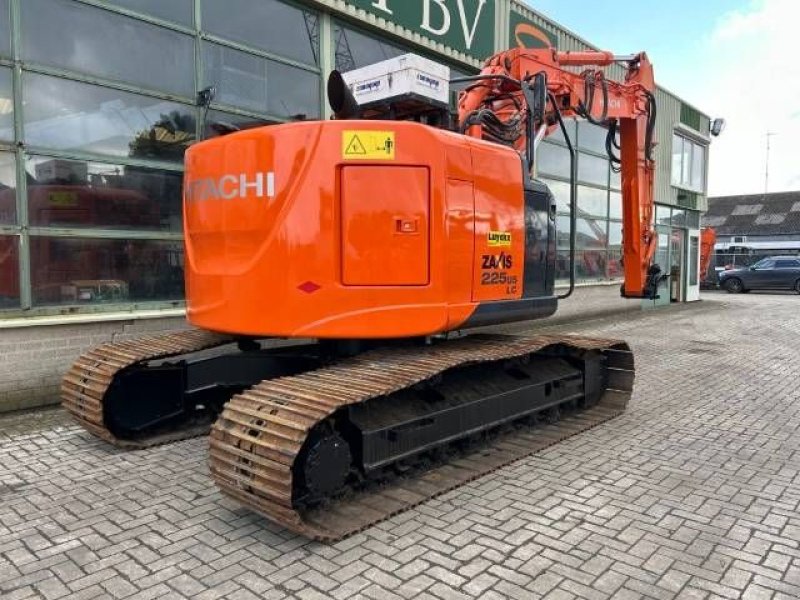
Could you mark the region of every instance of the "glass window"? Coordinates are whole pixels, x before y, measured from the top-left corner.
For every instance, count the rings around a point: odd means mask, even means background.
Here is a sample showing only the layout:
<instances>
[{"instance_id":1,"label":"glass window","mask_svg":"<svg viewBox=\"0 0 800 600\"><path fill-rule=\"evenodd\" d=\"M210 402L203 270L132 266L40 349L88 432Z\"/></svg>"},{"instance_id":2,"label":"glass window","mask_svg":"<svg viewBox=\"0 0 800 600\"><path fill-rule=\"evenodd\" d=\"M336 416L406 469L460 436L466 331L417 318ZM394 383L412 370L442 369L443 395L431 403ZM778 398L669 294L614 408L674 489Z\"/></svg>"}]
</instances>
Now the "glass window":
<instances>
[{"instance_id":1,"label":"glass window","mask_svg":"<svg viewBox=\"0 0 800 600\"><path fill-rule=\"evenodd\" d=\"M676 208L672 208L672 213L671 222L674 227L686 227L686 210Z\"/></svg>"},{"instance_id":2,"label":"glass window","mask_svg":"<svg viewBox=\"0 0 800 600\"><path fill-rule=\"evenodd\" d=\"M671 219L671 208L667 206L656 205L655 214L655 220L656 224L661 225L670 225Z\"/></svg>"},{"instance_id":3,"label":"glass window","mask_svg":"<svg viewBox=\"0 0 800 600\"><path fill-rule=\"evenodd\" d=\"M29 220L32 225L44 227L96 227L108 229L132 229L182 231L182 172L161 170L151 168L33 156L27 162Z\"/></svg>"},{"instance_id":4,"label":"glass window","mask_svg":"<svg viewBox=\"0 0 800 600\"><path fill-rule=\"evenodd\" d=\"M579 218L577 221L577 234L576 238L577 244L577 248L605 248L607 244L606 221L602 220L585 219Z\"/></svg>"},{"instance_id":5,"label":"glass window","mask_svg":"<svg viewBox=\"0 0 800 600\"><path fill-rule=\"evenodd\" d=\"M52 237L31 237L31 273L33 302L37 305L90 305L144 301L181 300L184 296L183 267L183 246L181 242L141 240L88 239Z\"/></svg>"},{"instance_id":6,"label":"glass window","mask_svg":"<svg viewBox=\"0 0 800 600\"><path fill-rule=\"evenodd\" d=\"M705 148L697 144L693 144L692 163L691 180L690 184L692 190L703 191L704 187L705 163Z\"/></svg>"},{"instance_id":7,"label":"glass window","mask_svg":"<svg viewBox=\"0 0 800 600\"><path fill-rule=\"evenodd\" d=\"M690 236L690 253L689 276L689 285L693 286L698 284L699 256L699 238L696 236Z\"/></svg>"},{"instance_id":8,"label":"glass window","mask_svg":"<svg viewBox=\"0 0 800 600\"><path fill-rule=\"evenodd\" d=\"M574 149L576 145L576 123L575 119L564 119L564 124ZM548 137L549 140L554 140L566 144L566 141L559 125L556 122L556 127Z\"/></svg>"},{"instance_id":9,"label":"glass window","mask_svg":"<svg viewBox=\"0 0 800 600\"><path fill-rule=\"evenodd\" d=\"M610 191L609 208L609 218L616 219L623 219L622 194L618 192Z\"/></svg>"},{"instance_id":10,"label":"glass window","mask_svg":"<svg viewBox=\"0 0 800 600\"><path fill-rule=\"evenodd\" d=\"M9 0L0 0L0 55L11 57L10 15Z\"/></svg>"},{"instance_id":11,"label":"glass window","mask_svg":"<svg viewBox=\"0 0 800 600\"><path fill-rule=\"evenodd\" d=\"M299 9L277 0L202 0L202 17L203 29L218 36L255 47L271 53L312 65L319 65L319 18L317 13Z\"/></svg>"},{"instance_id":12,"label":"glass window","mask_svg":"<svg viewBox=\"0 0 800 600\"><path fill-rule=\"evenodd\" d=\"M241 130L250 129L270 124L276 122L237 114L220 111L212 110L206 115L205 126L205 138L218 137L220 134L220 129L215 125L221 125L223 129L227 126L234 126Z\"/></svg>"},{"instance_id":13,"label":"glass window","mask_svg":"<svg viewBox=\"0 0 800 600\"><path fill-rule=\"evenodd\" d=\"M615 170L613 167L610 171L610 187L616 189L621 189L621 170Z\"/></svg>"},{"instance_id":14,"label":"glass window","mask_svg":"<svg viewBox=\"0 0 800 600\"><path fill-rule=\"evenodd\" d=\"M622 239L623 231L621 222L611 221L608 224L609 232L608 239L609 251L607 269L607 276L611 279L617 279L623 277L623 271L622 252L623 246Z\"/></svg>"},{"instance_id":15,"label":"glass window","mask_svg":"<svg viewBox=\"0 0 800 600\"><path fill-rule=\"evenodd\" d=\"M11 308L19 306L19 236L0 235L0 308Z\"/></svg>"},{"instance_id":16,"label":"glass window","mask_svg":"<svg viewBox=\"0 0 800 600\"><path fill-rule=\"evenodd\" d=\"M12 85L13 76L11 68L4 67L0 67L0 140L9 141L14 141L15 136L14 127L14 111Z\"/></svg>"},{"instance_id":17,"label":"glass window","mask_svg":"<svg viewBox=\"0 0 800 600\"><path fill-rule=\"evenodd\" d=\"M700 229L700 211L688 210L686 212L686 227L693 229Z\"/></svg>"},{"instance_id":18,"label":"glass window","mask_svg":"<svg viewBox=\"0 0 800 600\"><path fill-rule=\"evenodd\" d=\"M188 26L193 25L193 0L108 0L112 3L122 7L142 13L147 14L166 20L173 21Z\"/></svg>"},{"instance_id":19,"label":"glass window","mask_svg":"<svg viewBox=\"0 0 800 600\"><path fill-rule=\"evenodd\" d=\"M752 266L756 269L772 269L775 265L775 261L768 258L766 258L759 261Z\"/></svg>"},{"instance_id":20,"label":"glass window","mask_svg":"<svg viewBox=\"0 0 800 600\"><path fill-rule=\"evenodd\" d=\"M608 185L609 160L582 153L579 153L578 164L578 179L583 182L606 186Z\"/></svg>"},{"instance_id":21,"label":"glass window","mask_svg":"<svg viewBox=\"0 0 800 600\"><path fill-rule=\"evenodd\" d=\"M601 250L587 249L576 253L576 278L584 280L600 280L606 278L607 266L607 254L605 250Z\"/></svg>"},{"instance_id":22,"label":"glass window","mask_svg":"<svg viewBox=\"0 0 800 600\"><path fill-rule=\"evenodd\" d=\"M320 113L319 75L310 72L216 44L205 42L203 47L205 74L204 79L205 85L217 86L216 100L221 103L248 109L258 112L266 112L286 119L317 118Z\"/></svg>"},{"instance_id":23,"label":"glass window","mask_svg":"<svg viewBox=\"0 0 800 600\"><path fill-rule=\"evenodd\" d=\"M698 192L703 194L705 187L705 174L706 152L705 147L679 135L673 133L672 160L672 170L671 179L672 185Z\"/></svg>"},{"instance_id":24,"label":"glass window","mask_svg":"<svg viewBox=\"0 0 800 600\"><path fill-rule=\"evenodd\" d=\"M776 260L776 268L780 269L782 268L795 269L800 267L800 263L795 260Z\"/></svg>"},{"instance_id":25,"label":"glass window","mask_svg":"<svg viewBox=\"0 0 800 600\"><path fill-rule=\"evenodd\" d=\"M673 133L672 145L672 149L671 180L673 185L680 185L682 181L682 176L683 138Z\"/></svg>"},{"instance_id":26,"label":"glass window","mask_svg":"<svg viewBox=\"0 0 800 600\"><path fill-rule=\"evenodd\" d=\"M562 213L570 213L570 187L569 183L565 182L547 179L541 179L542 182L545 183L553 194L556 200L557 212Z\"/></svg>"},{"instance_id":27,"label":"glass window","mask_svg":"<svg viewBox=\"0 0 800 600\"><path fill-rule=\"evenodd\" d=\"M106 10L67 0L27 0L22 3L23 56L25 60L133 83L152 89L162 90L193 97L195 92L194 77L194 39L190 36Z\"/></svg>"},{"instance_id":28,"label":"glass window","mask_svg":"<svg viewBox=\"0 0 800 600\"><path fill-rule=\"evenodd\" d=\"M0 224L16 224L17 220L16 207L16 167L15 154L8 152L0 152Z\"/></svg>"},{"instance_id":29,"label":"glass window","mask_svg":"<svg viewBox=\"0 0 800 600\"><path fill-rule=\"evenodd\" d=\"M606 155L606 150L605 143L608 132L606 128L592 124L587 121L578 121L578 146L583 149Z\"/></svg>"},{"instance_id":30,"label":"glass window","mask_svg":"<svg viewBox=\"0 0 800 600\"><path fill-rule=\"evenodd\" d=\"M608 215L608 190L584 186L578 186L578 214L582 216L591 215L605 219Z\"/></svg>"},{"instance_id":31,"label":"glass window","mask_svg":"<svg viewBox=\"0 0 800 600\"><path fill-rule=\"evenodd\" d=\"M334 27L335 53L335 62L337 71L345 72L404 54L410 50L388 43L381 39L367 35L353 29L344 27L335 22Z\"/></svg>"},{"instance_id":32,"label":"glass window","mask_svg":"<svg viewBox=\"0 0 800 600\"><path fill-rule=\"evenodd\" d=\"M33 146L87 151L116 156L124 156L182 162L184 150L195 138L195 111L193 107L158 99L53 77L30 73L24 73L25 106L24 123L26 144Z\"/></svg>"},{"instance_id":33,"label":"glass window","mask_svg":"<svg viewBox=\"0 0 800 600\"><path fill-rule=\"evenodd\" d=\"M562 177L566 179L570 179L570 156L569 151L565 148L554 144L542 143L539 147L537 162L538 171L543 174L547 174Z\"/></svg>"}]
</instances>

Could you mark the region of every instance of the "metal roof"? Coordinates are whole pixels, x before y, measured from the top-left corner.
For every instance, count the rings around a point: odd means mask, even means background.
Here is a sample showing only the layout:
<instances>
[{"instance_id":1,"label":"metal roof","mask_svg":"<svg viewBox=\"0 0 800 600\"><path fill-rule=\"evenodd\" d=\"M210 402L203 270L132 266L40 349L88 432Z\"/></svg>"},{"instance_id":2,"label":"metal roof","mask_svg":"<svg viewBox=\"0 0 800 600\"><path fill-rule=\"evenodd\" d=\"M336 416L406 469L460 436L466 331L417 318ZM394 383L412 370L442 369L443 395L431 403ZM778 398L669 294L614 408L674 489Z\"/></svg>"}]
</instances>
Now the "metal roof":
<instances>
[{"instance_id":1,"label":"metal roof","mask_svg":"<svg viewBox=\"0 0 800 600\"><path fill-rule=\"evenodd\" d=\"M712 227L721 235L775 235L800 234L800 191L791 192L713 197L708 198L708 210L702 217L702 225Z\"/></svg>"}]
</instances>

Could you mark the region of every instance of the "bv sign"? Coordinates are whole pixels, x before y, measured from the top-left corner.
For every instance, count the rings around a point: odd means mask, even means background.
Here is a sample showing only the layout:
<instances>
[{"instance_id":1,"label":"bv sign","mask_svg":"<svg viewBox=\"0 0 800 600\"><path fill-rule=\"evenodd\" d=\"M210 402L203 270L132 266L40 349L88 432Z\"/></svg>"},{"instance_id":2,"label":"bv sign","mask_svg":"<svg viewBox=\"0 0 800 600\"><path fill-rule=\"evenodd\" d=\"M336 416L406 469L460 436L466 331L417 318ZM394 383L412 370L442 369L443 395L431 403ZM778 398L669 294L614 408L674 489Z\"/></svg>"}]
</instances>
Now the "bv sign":
<instances>
[{"instance_id":1,"label":"bv sign","mask_svg":"<svg viewBox=\"0 0 800 600\"><path fill-rule=\"evenodd\" d=\"M494 53L495 0L348 0L351 4L422 35L434 41L439 42L453 49L482 60Z\"/></svg>"}]
</instances>

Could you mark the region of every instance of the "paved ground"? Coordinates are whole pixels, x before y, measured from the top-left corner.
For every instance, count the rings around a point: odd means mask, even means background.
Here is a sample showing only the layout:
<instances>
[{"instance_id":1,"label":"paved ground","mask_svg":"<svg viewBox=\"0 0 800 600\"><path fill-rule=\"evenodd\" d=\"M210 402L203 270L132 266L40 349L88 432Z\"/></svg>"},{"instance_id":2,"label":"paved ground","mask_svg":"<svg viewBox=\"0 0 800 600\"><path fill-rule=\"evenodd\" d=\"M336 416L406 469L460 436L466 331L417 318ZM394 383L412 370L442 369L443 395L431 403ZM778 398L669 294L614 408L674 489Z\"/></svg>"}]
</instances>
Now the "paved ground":
<instances>
[{"instance_id":1,"label":"paved ground","mask_svg":"<svg viewBox=\"0 0 800 600\"><path fill-rule=\"evenodd\" d=\"M618 319L584 322L572 330L628 339L637 353L638 375L634 398L626 415L337 544L321 545L300 539L243 510L219 495L207 477L204 440L194 440L143 452L119 453L67 423L57 410L36 417L0 419L0 597L7 600L27 598L338 598L587 598L800 598L800 435L800 393L796 387L800 365L800 299L795 295L709 295L704 303Z\"/></svg>"}]
</instances>

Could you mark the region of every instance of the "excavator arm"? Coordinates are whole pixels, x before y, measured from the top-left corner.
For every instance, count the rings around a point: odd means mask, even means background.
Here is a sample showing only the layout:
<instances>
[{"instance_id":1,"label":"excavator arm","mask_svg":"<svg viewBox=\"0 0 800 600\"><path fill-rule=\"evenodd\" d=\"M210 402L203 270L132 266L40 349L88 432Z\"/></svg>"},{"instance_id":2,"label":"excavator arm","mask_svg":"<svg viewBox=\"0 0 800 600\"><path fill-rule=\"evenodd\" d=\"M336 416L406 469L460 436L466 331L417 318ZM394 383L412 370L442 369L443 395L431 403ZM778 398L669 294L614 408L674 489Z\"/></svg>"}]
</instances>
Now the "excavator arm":
<instances>
[{"instance_id":1,"label":"excavator arm","mask_svg":"<svg viewBox=\"0 0 800 600\"><path fill-rule=\"evenodd\" d=\"M621 173L623 210L623 249L624 281L621 295L632 298L656 298L658 283L663 277L659 266L653 263L657 240L653 224L654 200L654 161L653 156L656 109L653 91L655 87L652 66L644 53L623 57L600 51L578 52L559 52L551 48L534 50L518 48L497 54L487 60L479 75L460 79L471 84L462 94L459 101L459 121L463 134L512 146L522 155L531 174L535 168L537 147L543 138L554 133L564 118L578 117L608 128L606 147L613 168ZM628 64L624 82L607 80L601 68L618 62ZM576 214L576 180L573 160L571 197L573 221ZM565 131L565 137L573 155L574 151Z\"/></svg>"}]
</instances>

